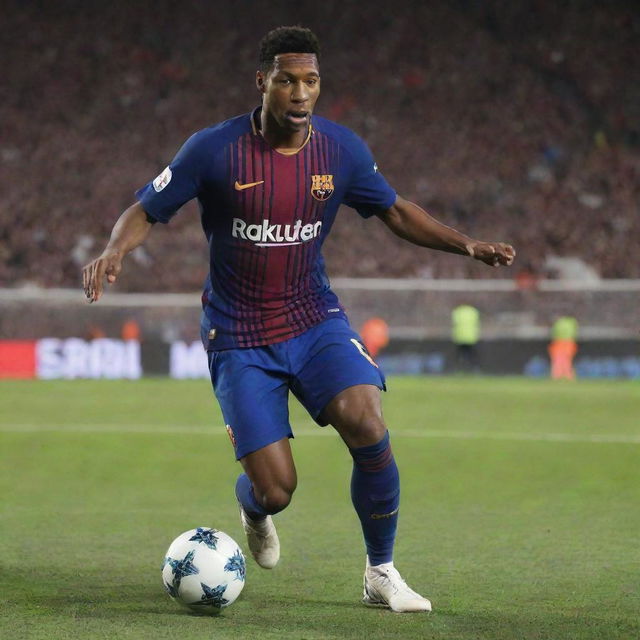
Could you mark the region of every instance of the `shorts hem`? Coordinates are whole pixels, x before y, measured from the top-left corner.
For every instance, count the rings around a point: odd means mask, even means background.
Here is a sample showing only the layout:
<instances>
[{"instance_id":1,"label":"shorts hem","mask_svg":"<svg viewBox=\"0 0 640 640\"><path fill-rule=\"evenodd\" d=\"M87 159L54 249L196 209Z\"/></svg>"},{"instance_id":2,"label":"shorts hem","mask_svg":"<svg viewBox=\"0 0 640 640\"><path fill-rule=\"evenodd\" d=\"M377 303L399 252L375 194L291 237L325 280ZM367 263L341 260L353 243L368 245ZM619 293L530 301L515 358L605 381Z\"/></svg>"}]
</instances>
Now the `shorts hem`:
<instances>
[{"instance_id":1,"label":"shorts hem","mask_svg":"<svg viewBox=\"0 0 640 640\"><path fill-rule=\"evenodd\" d=\"M238 461L242 458L284 438L294 439L294 436L291 430L290 432L284 434L276 433L266 434L264 439L260 443L254 444L249 444L243 447L239 447L235 449L236 460Z\"/></svg>"}]
</instances>

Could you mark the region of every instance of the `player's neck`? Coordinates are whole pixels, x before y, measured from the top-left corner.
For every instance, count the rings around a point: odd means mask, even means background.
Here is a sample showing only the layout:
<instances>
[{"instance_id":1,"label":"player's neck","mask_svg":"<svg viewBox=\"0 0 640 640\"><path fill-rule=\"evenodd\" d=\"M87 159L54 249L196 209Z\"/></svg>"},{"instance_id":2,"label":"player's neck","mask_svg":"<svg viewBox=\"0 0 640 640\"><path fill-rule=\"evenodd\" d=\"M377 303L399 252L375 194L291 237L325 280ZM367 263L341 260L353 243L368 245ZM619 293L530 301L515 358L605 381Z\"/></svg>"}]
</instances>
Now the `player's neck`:
<instances>
[{"instance_id":1,"label":"player's neck","mask_svg":"<svg viewBox=\"0 0 640 640\"><path fill-rule=\"evenodd\" d=\"M309 128L298 131L288 131L279 126L275 120L269 116L269 114L262 109L259 120L260 128L259 132L268 144L274 149L285 154L293 154L300 150L307 140L309 135Z\"/></svg>"}]
</instances>

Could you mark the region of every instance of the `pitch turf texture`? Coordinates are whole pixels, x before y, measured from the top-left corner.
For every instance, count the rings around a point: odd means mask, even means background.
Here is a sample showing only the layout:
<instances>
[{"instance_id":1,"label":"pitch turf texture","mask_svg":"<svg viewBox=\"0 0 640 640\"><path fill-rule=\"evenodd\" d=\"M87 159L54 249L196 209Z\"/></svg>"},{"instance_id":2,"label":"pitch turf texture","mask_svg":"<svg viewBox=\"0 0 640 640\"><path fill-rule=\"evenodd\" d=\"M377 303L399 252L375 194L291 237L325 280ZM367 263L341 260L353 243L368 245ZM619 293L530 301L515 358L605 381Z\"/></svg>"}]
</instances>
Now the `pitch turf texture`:
<instances>
[{"instance_id":1,"label":"pitch turf texture","mask_svg":"<svg viewBox=\"0 0 640 640\"><path fill-rule=\"evenodd\" d=\"M276 518L282 542L281 564L272 572L261 570L249 558L246 588L238 601L216 618L193 615L169 599L160 583L160 567L165 550L176 534L202 524L228 531L246 550L232 488L239 470L206 381L180 382L161 379L136 382L1 382L0 387L1 515L0 638L175 638L308 639L349 638L510 639L640 638L640 385L630 382L584 382L561 384L520 379L437 378L395 378L384 400L395 454L401 468L402 502L396 563L409 583L434 601L433 614L396 614L360 605L364 552L348 493L351 458L333 431L316 427L297 405L292 405L299 487L291 506Z\"/></svg>"}]
</instances>

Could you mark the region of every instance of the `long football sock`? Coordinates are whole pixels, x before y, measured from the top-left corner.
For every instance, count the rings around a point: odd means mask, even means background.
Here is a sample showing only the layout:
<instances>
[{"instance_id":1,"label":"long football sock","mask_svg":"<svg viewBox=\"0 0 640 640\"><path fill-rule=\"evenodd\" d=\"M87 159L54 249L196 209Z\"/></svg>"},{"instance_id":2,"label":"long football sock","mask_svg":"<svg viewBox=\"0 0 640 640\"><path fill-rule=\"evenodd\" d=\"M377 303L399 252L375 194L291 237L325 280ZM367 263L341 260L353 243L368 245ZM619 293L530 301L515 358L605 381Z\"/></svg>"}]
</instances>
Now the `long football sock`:
<instances>
[{"instance_id":1,"label":"long football sock","mask_svg":"<svg viewBox=\"0 0 640 640\"><path fill-rule=\"evenodd\" d=\"M360 519L370 564L374 566L392 561L398 517L400 490L398 469L389 442L389 433L387 432L381 441L374 445L349 449L354 462L351 483L351 494L353 505Z\"/></svg>"},{"instance_id":2,"label":"long football sock","mask_svg":"<svg viewBox=\"0 0 640 640\"><path fill-rule=\"evenodd\" d=\"M247 475L244 473L238 477L235 490L236 496L243 508L246 514L253 520L260 520L268 514L264 509L257 501L254 495L253 487L250 480Z\"/></svg>"}]
</instances>

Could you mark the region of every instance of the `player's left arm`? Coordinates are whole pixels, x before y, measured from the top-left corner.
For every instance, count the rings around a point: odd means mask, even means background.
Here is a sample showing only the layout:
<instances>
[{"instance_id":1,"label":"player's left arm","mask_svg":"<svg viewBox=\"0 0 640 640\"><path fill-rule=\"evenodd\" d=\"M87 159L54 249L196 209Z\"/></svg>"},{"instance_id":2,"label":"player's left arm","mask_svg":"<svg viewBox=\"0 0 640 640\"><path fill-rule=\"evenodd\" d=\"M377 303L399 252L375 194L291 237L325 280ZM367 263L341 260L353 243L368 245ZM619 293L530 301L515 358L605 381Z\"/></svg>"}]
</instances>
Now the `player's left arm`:
<instances>
[{"instance_id":1,"label":"player's left arm","mask_svg":"<svg viewBox=\"0 0 640 640\"><path fill-rule=\"evenodd\" d=\"M378 216L394 234L416 245L447 252L470 256L491 266L509 265L513 263L516 253L511 245L500 242L486 242L473 239L458 231L441 223L431 216L419 206L399 196L392 206Z\"/></svg>"}]
</instances>

